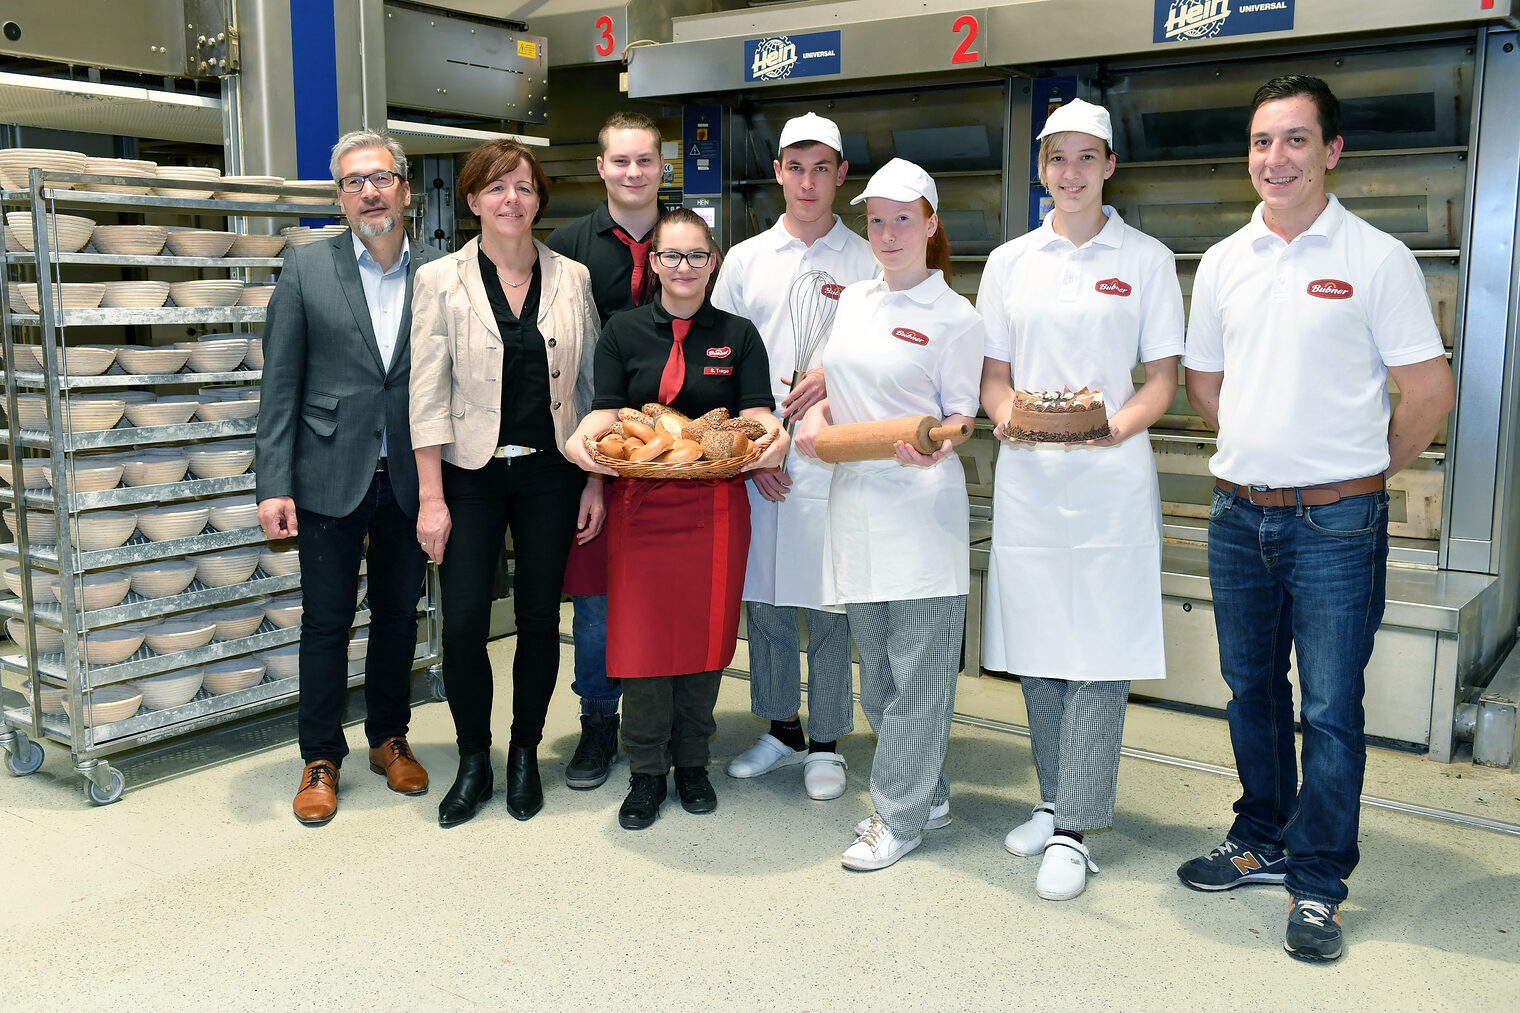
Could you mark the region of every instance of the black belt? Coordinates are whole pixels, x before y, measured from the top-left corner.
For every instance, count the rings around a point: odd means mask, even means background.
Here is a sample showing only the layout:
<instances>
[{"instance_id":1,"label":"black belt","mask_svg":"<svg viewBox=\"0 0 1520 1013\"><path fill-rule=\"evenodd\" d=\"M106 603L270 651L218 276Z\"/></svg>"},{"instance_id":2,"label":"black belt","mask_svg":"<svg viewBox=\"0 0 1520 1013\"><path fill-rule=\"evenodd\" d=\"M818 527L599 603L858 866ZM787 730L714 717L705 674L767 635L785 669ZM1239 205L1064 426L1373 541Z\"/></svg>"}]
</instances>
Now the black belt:
<instances>
[{"instance_id":1,"label":"black belt","mask_svg":"<svg viewBox=\"0 0 1520 1013\"><path fill-rule=\"evenodd\" d=\"M387 457L379 457L375 471L378 473L384 473L388 471Z\"/></svg>"}]
</instances>

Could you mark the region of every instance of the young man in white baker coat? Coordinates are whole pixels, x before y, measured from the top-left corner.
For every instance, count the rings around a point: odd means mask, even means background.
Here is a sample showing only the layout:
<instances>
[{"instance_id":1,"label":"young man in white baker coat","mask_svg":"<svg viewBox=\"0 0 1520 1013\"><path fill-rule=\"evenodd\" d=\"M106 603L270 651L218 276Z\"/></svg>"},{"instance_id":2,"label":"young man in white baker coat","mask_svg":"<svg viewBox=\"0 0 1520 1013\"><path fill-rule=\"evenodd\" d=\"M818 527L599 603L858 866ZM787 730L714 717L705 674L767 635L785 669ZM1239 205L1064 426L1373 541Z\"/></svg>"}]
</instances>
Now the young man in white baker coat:
<instances>
[{"instance_id":1,"label":"young man in white baker coat","mask_svg":"<svg viewBox=\"0 0 1520 1013\"><path fill-rule=\"evenodd\" d=\"M756 474L749 487L752 530L743 597L746 603L753 714L772 723L769 731L727 766L728 775L744 779L801 762L806 793L815 800L837 799L846 789L845 761L836 748L837 740L854 729L850 643L846 615L823 609L823 538L832 465L794 453L783 470ZM837 300L841 287L875 276L878 268L868 243L833 214L833 199L848 171L840 131L833 121L809 112L784 124L773 169L785 197L785 212L770 230L736 245L725 259L711 300L717 308L751 319L761 334L771 360L773 390L784 420L794 420L827 395L818 353L792 390L798 352L810 336L793 332L799 318L793 306L792 285L805 273L825 271L833 281L818 279L820 291L797 295L809 309L822 307L821 299ZM805 616L808 639L809 734L804 738L801 723L800 619Z\"/></svg>"},{"instance_id":2,"label":"young man in white baker coat","mask_svg":"<svg viewBox=\"0 0 1520 1013\"><path fill-rule=\"evenodd\" d=\"M1266 82L1253 98L1248 140L1248 173L1261 199L1250 223L1206 252L1196 274L1184 362L1189 402L1219 434L1210 470L1218 479L1210 507L1208 563L1223 677L1232 691L1228 719L1242 793L1224 843L1176 870L1184 885L1216 892L1251 883L1284 883L1291 901L1283 948L1306 962L1335 960L1343 952L1340 906L1348 894L1345 882L1358 862L1358 818L1365 763L1363 676L1384 611L1388 530L1387 479L1420 456L1454 404L1454 383L1417 261L1403 244L1348 212L1325 187L1340 155L1339 103L1323 80L1294 74ZM1294 751L1293 691L1287 677L1291 643L1301 691L1302 784ZM1401 392L1397 407L1390 407L1389 377Z\"/></svg>"}]
</instances>

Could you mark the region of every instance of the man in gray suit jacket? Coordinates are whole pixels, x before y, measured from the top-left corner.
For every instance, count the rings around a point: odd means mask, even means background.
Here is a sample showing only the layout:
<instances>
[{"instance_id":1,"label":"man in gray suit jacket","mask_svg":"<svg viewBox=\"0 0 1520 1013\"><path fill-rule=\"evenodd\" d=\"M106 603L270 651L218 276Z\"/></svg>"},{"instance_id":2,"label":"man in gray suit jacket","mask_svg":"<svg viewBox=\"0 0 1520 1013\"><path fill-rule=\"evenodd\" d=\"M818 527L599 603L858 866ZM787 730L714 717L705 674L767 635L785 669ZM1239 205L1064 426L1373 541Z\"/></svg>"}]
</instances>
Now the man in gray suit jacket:
<instances>
[{"instance_id":1,"label":"man in gray suit jacket","mask_svg":"<svg viewBox=\"0 0 1520 1013\"><path fill-rule=\"evenodd\" d=\"M333 148L331 170L351 232L289 250L266 319L261 416L256 446L258 514L265 534L272 539L297 538L304 594L299 663L299 744L305 766L292 810L307 825L324 825L337 811L338 770L348 750L341 722L346 696L349 634L356 610L360 559L369 536L367 579L371 618L365 678L370 769L386 776L390 789L410 796L427 792L428 777L407 746L411 673L417 633L416 607L427 565L415 532L418 484L408 416L411 292L416 267L438 255L431 246L409 242L401 215L410 197L406 156L397 142L378 132L356 131L343 136Z\"/></svg>"}]
</instances>

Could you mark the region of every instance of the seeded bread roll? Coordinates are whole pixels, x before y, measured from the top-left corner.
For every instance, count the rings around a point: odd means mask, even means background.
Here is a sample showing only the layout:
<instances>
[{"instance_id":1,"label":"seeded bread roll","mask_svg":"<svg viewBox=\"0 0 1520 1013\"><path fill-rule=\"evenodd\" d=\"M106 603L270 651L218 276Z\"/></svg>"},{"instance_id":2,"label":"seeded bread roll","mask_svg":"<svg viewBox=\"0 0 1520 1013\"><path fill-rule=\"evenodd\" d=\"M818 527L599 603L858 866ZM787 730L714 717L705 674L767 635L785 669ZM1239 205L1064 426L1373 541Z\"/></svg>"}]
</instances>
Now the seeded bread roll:
<instances>
[{"instance_id":1,"label":"seeded bread roll","mask_svg":"<svg viewBox=\"0 0 1520 1013\"><path fill-rule=\"evenodd\" d=\"M742 416L729 419L719 424L717 428L728 431L739 432L753 440L758 440L766 434L766 427L757 420Z\"/></svg>"},{"instance_id":2,"label":"seeded bread roll","mask_svg":"<svg viewBox=\"0 0 1520 1013\"><path fill-rule=\"evenodd\" d=\"M673 415L681 422L682 426L688 425L691 420L683 414L668 406L663 404L650 402L643 405L641 409L642 413L655 420L665 415Z\"/></svg>"},{"instance_id":3,"label":"seeded bread roll","mask_svg":"<svg viewBox=\"0 0 1520 1013\"><path fill-rule=\"evenodd\" d=\"M715 430L704 433L699 441L705 458L715 460L740 456L748 452L751 446L751 440L742 433L730 430Z\"/></svg>"},{"instance_id":4,"label":"seeded bread roll","mask_svg":"<svg viewBox=\"0 0 1520 1013\"><path fill-rule=\"evenodd\" d=\"M654 419L642 412L630 407L625 407L618 410L618 421L631 420L653 427Z\"/></svg>"},{"instance_id":5,"label":"seeded bread roll","mask_svg":"<svg viewBox=\"0 0 1520 1013\"><path fill-rule=\"evenodd\" d=\"M686 428L692 439L700 440L702 436L730 417L726 408L719 407L692 421Z\"/></svg>"}]
</instances>

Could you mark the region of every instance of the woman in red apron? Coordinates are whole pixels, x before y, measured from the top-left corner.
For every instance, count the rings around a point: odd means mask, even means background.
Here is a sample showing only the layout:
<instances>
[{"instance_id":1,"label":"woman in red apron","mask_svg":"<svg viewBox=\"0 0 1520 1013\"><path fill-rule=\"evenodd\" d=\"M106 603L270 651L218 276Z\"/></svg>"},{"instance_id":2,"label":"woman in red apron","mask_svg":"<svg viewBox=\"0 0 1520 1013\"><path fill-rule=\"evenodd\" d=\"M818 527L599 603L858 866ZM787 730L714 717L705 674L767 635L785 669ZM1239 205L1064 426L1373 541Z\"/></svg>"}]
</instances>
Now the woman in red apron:
<instances>
[{"instance_id":1,"label":"woman in red apron","mask_svg":"<svg viewBox=\"0 0 1520 1013\"><path fill-rule=\"evenodd\" d=\"M630 791L618 814L624 829L642 829L653 823L666 793L666 773L674 765L677 791L687 812L706 813L716 809L716 795L706 773L709 741L716 729L713 713L723 670L733 658L749 536L749 507L742 477L724 480L649 480L617 478L610 491L606 527L608 559L607 674L623 687L622 739L631 763ZM779 466L789 442L773 412L768 360L762 339L750 321L715 309L707 299L718 258L709 227L694 212L680 207L664 215L652 234L650 260L661 289L655 301L609 318L597 347L593 409L566 443L567 456L587 470L616 474L593 463L582 438L599 438L611 428L619 408L659 401L694 419L718 407L756 419L777 435L765 454L749 470Z\"/></svg>"}]
</instances>

